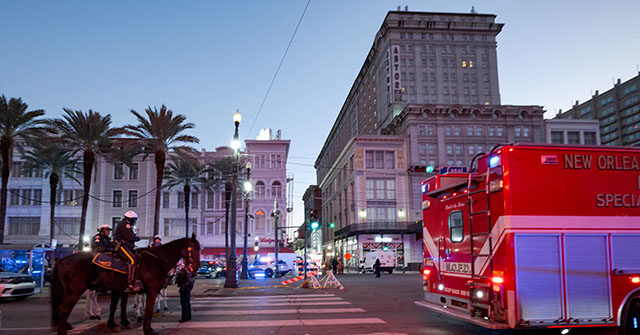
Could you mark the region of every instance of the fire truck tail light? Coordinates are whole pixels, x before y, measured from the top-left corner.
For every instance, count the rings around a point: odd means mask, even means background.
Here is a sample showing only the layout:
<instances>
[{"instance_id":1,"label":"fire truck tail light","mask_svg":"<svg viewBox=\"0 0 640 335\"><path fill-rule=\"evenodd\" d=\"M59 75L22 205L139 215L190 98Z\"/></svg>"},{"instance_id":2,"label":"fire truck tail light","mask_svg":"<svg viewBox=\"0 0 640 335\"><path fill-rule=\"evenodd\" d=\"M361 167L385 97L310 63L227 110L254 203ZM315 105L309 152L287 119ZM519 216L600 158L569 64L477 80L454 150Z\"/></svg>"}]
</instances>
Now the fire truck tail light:
<instances>
[{"instance_id":1,"label":"fire truck tail light","mask_svg":"<svg viewBox=\"0 0 640 335\"><path fill-rule=\"evenodd\" d=\"M635 276L631 278L631 282L635 284L636 284L640 283L640 276Z\"/></svg>"},{"instance_id":2,"label":"fire truck tail light","mask_svg":"<svg viewBox=\"0 0 640 335\"><path fill-rule=\"evenodd\" d=\"M492 168L499 166L501 160L499 155L495 155L497 156L492 156L489 160L489 166Z\"/></svg>"},{"instance_id":3,"label":"fire truck tail light","mask_svg":"<svg viewBox=\"0 0 640 335\"><path fill-rule=\"evenodd\" d=\"M504 184L502 179L496 179L489 182L489 191L492 192L496 192L502 190Z\"/></svg>"},{"instance_id":4,"label":"fire truck tail light","mask_svg":"<svg viewBox=\"0 0 640 335\"><path fill-rule=\"evenodd\" d=\"M495 284L500 284L504 283L504 279L502 277L494 276L496 277L492 277L492 282Z\"/></svg>"},{"instance_id":5,"label":"fire truck tail light","mask_svg":"<svg viewBox=\"0 0 640 335\"><path fill-rule=\"evenodd\" d=\"M428 276L430 274L430 270L428 269L424 269L423 271L423 275Z\"/></svg>"},{"instance_id":6,"label":"fire truck tail light","mask_svg":"<svg viewBox=\"0 0 640 335\"><path fill-rule=\"evenodd\" d=\"M493 287L493 291L496 292L500 292L502 288L501 289L501 285L498 285L494 284Z\"/></svg>"}]
</instances>

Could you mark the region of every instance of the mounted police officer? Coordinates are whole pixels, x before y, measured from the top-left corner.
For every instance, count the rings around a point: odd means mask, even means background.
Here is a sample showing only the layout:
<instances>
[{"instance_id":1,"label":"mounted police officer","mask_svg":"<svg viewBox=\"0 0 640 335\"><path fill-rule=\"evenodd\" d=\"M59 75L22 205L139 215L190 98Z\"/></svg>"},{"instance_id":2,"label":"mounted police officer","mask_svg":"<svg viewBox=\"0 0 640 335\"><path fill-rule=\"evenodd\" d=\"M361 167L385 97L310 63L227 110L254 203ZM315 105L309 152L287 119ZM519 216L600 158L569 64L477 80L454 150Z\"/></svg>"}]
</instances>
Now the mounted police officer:
<instances>
[{"instance_id":1,"label":"mounted police officer","mask_svg":"<svg viewBox=\"0 0 640 335\"><path fill-rule=\"evenodd\" d=\"M136 276L135 271L136 265L135 257L133 251L136 248L134 243L140 240L133 229L137 221L137 214L132 211L127 211L124 216L123 220L117 226L114 236L114 241L121 243L120 250L116 250L124 255L123 259L129 263L128 279L129 285L128 292L139 292L142 288L142 282L139 280L135 280Z\"/></svg>"},{"instance_id":2,"label":"mounted police officer","mask_svg":"<svg viewBox=\"0 0 640 335\"><path fill-rule=\"evenodd\" d=\"M101 225L98 229L98 234L94 235L92 242L91 248L94 253L112 251L112 242L110 236L111 231L111 227L107 225Z\"/></svg>"},{"instance_id":3,"label":"mounted police officer","mask_svg":"<svg viewBox=\"0 0 640 335\"><path fill-rule=\"evenodd\" d=\"M150 247L157 247L161 245L162 245L161 238L159 235L155 235L154 238L153 242L151 243Z\"/></svg>"}]
</instances>

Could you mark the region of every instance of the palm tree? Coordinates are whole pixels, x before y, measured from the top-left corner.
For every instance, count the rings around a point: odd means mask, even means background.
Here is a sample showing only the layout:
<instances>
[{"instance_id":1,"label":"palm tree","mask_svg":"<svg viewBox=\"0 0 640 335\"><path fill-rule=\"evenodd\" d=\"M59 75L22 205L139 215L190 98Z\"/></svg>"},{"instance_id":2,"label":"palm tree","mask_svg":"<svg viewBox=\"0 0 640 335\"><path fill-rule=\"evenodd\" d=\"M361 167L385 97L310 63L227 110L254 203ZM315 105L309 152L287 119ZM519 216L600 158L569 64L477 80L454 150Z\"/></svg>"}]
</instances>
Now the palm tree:
<instances>
[{"instance_id":1,"label":"palm tree","mask_svg":"<svg viewBox=\"0 0 640 335\"><path fill-rule=\"evenodd\" d=\"M36 135L43 129L40 127L44 121L39 118L45 114L43 110L26 111L28 107L21 99L11 98L8 102L4 94L0 98L0 155L2 163L1 170L0 209L0 244L4 243L4 239L5 223L7 207L7 187L14 146L16 140L25 141L31 137Z\"/></svg>"},{"instance_id":2,"label":"palm tree","mask_svg":"<svg viewBox=\"0 0 640 335\"><path fill-rule=\"evenodd\" d=\"M229 210L231 191L232 175L237 167L235 158L229 156L217 160L209 165L209 188L216 190L224 186L225 194L225 255L227 262L229 257Z\"/></svg>"},{"instance_id":3,"label":"palm tree","mask_svg":"<svg viewBox=\"0 0 640 335\"><path fill-rule=\"evenodd\" d=\"M189 147L175 145L178 143L198 143L199 139L193 136L183 134L185 130L194 128L194 123L185 123L186 117L181 114L173 115L173 112L162 105L160 109L149 107L145 109L146 117L138 113L134 110L131 110L139 123L138 125L126 125L124 128L124 133L138 139L146 156L153 153L156 167L156 184L154 216L154 235L157 235L159 231L159 222L160 198L166 158L167 153L171 150L175 150L188 149Z\"/></svg>"},{"instance_id":4,"label":"palm tree","mask_svg":"<svg viewBox=\"0 0 640 335\"><path fill-rule=\"evenodd\" d=\"M85 227L91 182L92 173L96 163L97 156L108 152L112 149L113 137L121 133L121 129L111 127L111 117L109 114L104 116L97 112L90 110L86 113L81 111L75 111L65 108L63 118L49 121L50 127L59 134L62 144L74 154L82 152L83 176L83 193L79 240L79 245L82 245L82 240L85 233Z\"/></svg>"},{"instance_id":5,"label":"palm tree","mask_svg":"<svg viewBox=\"0 0 640 335\"><path fill-rule=\"evenodd\" d=\"M194 156L181 155L174 160L168 163L164 172L164 178L166 181L163 187L169 189L182 185L184 194L185 222L185 236L189 238L189 219L190 199L191 191L200 192L200 186L207 184L208 180L205 176L206 172L204 165L199 162Z\"/></svg>"},{"instance_id":6,"label":"palm tree","mask_svg":"<svg viewBox=\"0 0 640 335\"><path fill-rule=\"evenodd\" d=\"M27 173L33 169L42 169L44 173L45 178L49 178L50 196L50 245L52 245L54 237L54 229L55 225L54 220L58 186L62 187L62 177L65 176L73 179L80 183L75 177L77 160L72 152L60 146L50 143L56 143L42 138L41 141L32 143L32 149L27 151L22 154L24 161L22 168L23 172Z\"/></svg>"}]
</instances>

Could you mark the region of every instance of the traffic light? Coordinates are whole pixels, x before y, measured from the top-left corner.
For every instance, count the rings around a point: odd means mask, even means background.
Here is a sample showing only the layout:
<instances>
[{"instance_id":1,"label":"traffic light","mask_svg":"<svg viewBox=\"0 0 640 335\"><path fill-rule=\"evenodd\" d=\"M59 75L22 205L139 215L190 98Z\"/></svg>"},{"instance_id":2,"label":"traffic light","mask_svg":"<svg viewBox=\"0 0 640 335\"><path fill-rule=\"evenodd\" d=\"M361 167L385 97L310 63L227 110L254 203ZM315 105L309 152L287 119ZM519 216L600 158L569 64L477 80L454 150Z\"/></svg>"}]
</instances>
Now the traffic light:
<instances>
[{"instance_id":1,"label":"traffic light","mask_svg":"<svg viewBox=\"0 0 640 335\"><path fill-rule=\"evenodd\" d=\"M416 173L431 173L434 171L434 167L432 166L414 166L412 170Z\"/></svg>"},{"instance_id":2,"label":"traffic light","mask_svg":"<svg viewBox=\"0 0 640 335\"><path fill-rule=\"evenodd\" d=\"M312 210L310 213L310 228L313 230L315 230L319 228L319 224L317 216L317 210Z\"/></svg>"},{"instance_id":3,"label":"traffic light","mask_svg":"<svg viewBox=\"0 0 640 335\"><path fill-rule=\"evenodd\" d=\"M382 247L383 252L384 251L388 251L388 245L387 247L386 245Z\"/></svg>"},{"instance_id":4,"label":"traffic light","mask_svg":"<svg viewBox=\"0 0 640 335\"><path fill-rule=\"evenodd\" d=\"M334 222L330 222L329 226L332 230L335 226L335 223Z\"/></svg>"},{"instance_id":5,"label":"traffic light","mask_svg":"<svg viewBox=\"0 0 640 335\"><path fill-rule=\"evenodd\" d=\"M256 236L254 240L254 251L256 251L256 253L259 249L259 238Z\"/></svg>"}]
</instances>

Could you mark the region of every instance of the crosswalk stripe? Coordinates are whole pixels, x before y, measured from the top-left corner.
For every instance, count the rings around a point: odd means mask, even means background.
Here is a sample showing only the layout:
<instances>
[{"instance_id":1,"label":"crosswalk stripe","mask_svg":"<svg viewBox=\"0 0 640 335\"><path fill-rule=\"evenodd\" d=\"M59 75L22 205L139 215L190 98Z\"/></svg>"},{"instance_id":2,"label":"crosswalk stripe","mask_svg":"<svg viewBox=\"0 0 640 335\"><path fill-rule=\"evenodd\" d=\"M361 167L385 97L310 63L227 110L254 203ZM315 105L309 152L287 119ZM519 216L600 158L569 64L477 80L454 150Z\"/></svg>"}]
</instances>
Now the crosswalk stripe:
<instances>
[{"instance_id":1,"label":"crosswalk stripe","mask_svg":"<svg viewBox=\"0 0 640 335\"><path fill-rule=\"evenodd\" d=\"M362 313L366 311L361 308L307 308L305 309L277 309L255 310L204 310L194 311L193 315L201 316L220 315L250 315L293 314L301 313L302 314L319 314L342 313ZM175 315L180 315L180 310L168 313Z\"/></svg>"},{"instance_id":2,"label":"crosswalk stripe","mask_svg":"<svg viewBox=\"0 0 640 335\"><path fill-rule=\"evenodd\" d=\"M275 302L298 301L323 301L344 300L340 297L331 297L301 298L288 298L284 297L282 298L278 298L256 299L245 299L223 300L200 298L192 299L195 303L196 301L201 302L218 302L222 303L231 302L242 302L263 301Z\"/></svg>"},{"instance_id":3,"label":"crosswalk stripe","mask_svg":"<svg viewBox=\"0 0 640 335\"><path fill-rule=\"evenodd\" d=\"M243 302L237 303L210 303L204 304L198 303L194 303L190 306L195 307L211 307L215 308L230 307L253 307L276 306L314 306L337 305L351 305L351 303L347 301L332 301L330 302L251 302L247 303Z\"/></svg>"},{"instance_id":4,"label":"crosswalk stripe","mask_svg":"<svg viewBox=\"0 0 640 335\"><path fill-rule=\"evenodd\" d=\"M174 329L195 328L238 328L261 327L305 326L330 326L356 324L387 324L384 320L377 318L350 318L346 319L317 319L273 320L251 320L250 322L245 320L241 321L192 321L183 323L169 322L161 322L153 323L154 328L170 328Z\"/></svg>"},{"instance_id":5,"label":"crosswalk stripe","mask_svg":"<svg viewBox=\"0 0 640 335\"><path fill-rule=\"evenodd\" d=\"M205 299L228 300L233 300L241 298L244 299L254 299L277 298L299 298L322 297L334 297L334 294L302 294L300 295L275 295L253 296L244 296L240 295L238 296L216 297L208 297L206 296L202 297L197 298L199 299Z\"/></svg>"}]
</instances>

